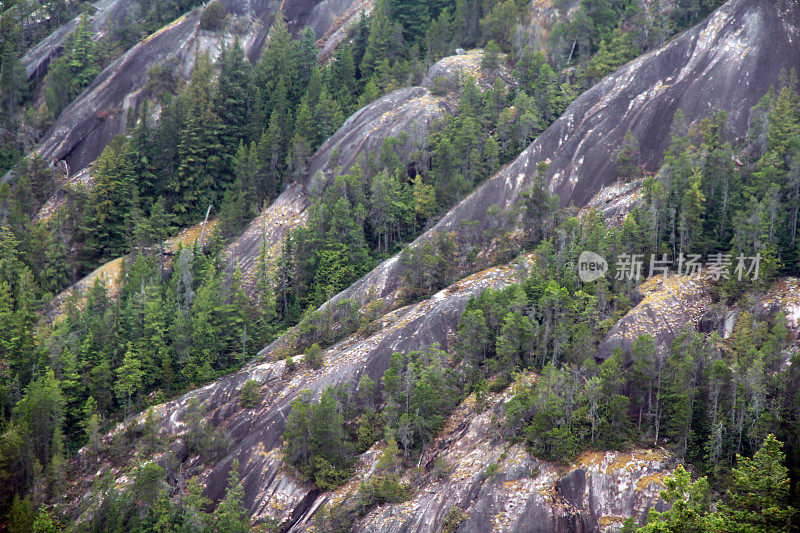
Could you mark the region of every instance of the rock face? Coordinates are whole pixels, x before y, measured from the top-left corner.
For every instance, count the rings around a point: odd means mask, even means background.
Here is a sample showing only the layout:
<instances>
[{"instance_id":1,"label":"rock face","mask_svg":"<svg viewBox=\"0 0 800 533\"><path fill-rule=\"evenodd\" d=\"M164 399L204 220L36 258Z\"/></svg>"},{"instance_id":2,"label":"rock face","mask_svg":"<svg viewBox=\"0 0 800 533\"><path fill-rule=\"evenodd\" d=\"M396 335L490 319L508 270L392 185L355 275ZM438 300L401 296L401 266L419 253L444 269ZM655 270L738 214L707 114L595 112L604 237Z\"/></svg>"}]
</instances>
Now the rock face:
<instances>
[{"instance_id":1,"label":"rock face","mask_svg":"<svg viewBox=\"0 0 800 533\"><path fill-rule=\"evenodd\" d=\"M279 5L268 0L222 0L231 15L238 19L237 28L243 28L241 35L209 32L199 29L200 9L196 9L173 22L135 46L106 68L78 98L63 111L40 144L38 151L47 161L66 160L72 172L80 171L94 161L112 138L124 130L127 110L138 106L144 96L140 92L147 82L147 74L152 67L168 61L177 75L188 77L199 52L219 53L219 43L238 37L250 61L256 61L264 49L270 25L279 6L293 32L310 25L318 35L331 37L355 16L364 0L325 0L317 10L312 0L289 0ZM44 76L49 61L59 53L67 36L77 25L79 19L74 19L63 26L31 50L22 61L30 78ZM103 0L95 6L98 10L91 20L92 30L99 35L109 20L121 17L131 4L120 0ZM343 38L343 32L330 42L332 47Z\"/></svg>"},{"instance_id":2,"label":"rock face","mask_svg":"<svg viewBox=\"0 0 800 533\"><path fill-rule=\"evenodd\" d=\"M231 273L239 266L247 289L252 289L262 242L266 242L268 257L272 263L277 258L284 240L289 233L306 222L312 195L330 182L336 169L347 172L366 155L379 149L385 139L407 133L409 147L403 152L409 155L407 163L411 163L411 154L426 141L429 124L435 119L441 118L448 108L457 91L456 85L452 91L439 96L433 96L427 88L419 86L401 89L384 96L353 114L338 131L323 143L310 159L308 171L299 182L291 184L249 224L248 228L225 251L227 268ZM467 72L482 80L484 76L479 69L481 51L473 51L466 55L446 58L430 68L454 78L460 72ZM83 279L56 297L54 308L58 307L70 292L90 286L92 280ZM46 217L59 207L57 195L40 213L40 217ZM83 177L80 183L87 184L89 168L76 174L74 178ZM104 265L97 272L106 272Z\"/></svg>"},{"instance_id":3,"label":"rock face","mask_svg":"<svg viewBox=\"0 0 800 533\"><path fill-rule=\"evenodd\" d=\"M511 267L496 267L469 277L425 301L399 309L381 318L376 333L366 337L354 335L324 351L324 367L317 371L305 369L302 356L295 358L302 371L286 376L284 361L260 362L268 358L277 343L265 349L261 358L238 373L200 388L176 400L153 408L156 419L160 421L162 431L171 436L179 436L183 430L182 420L190 401L195 397L208 412L208 418L228 432L233 442L226 456L211 467L205 475L208 496L216 500L223 496L228 472L235 458L241 464L242 482L246 492L245 503L255 519L275 515L278 508L282 519L292 515L291 525L302 518L319 493L313 486L300 482L286 467L281 457L282 435L291 402L304 390L310 390L318 397L325 388L342 384L353 386L364 372L378 382L388 366L392 354L396 351L404 352L426 348L436 342L446 347L460 315L469 299L489 287L503 286L517 279L517 270ZM262 404L259 408L243 410L238 405L239 390L249 378L261 383Z\"/></svg>"},{"instance_id":4,"label":"rock face","mask_svg":"<svg viewBox=\"0 0 800 533\"><path fill-rule=\"evenodd\" d=\"M686 276L672 276L665 279L660 276L655 276L641 285L638 290L643 297L642 301L613 326L599 347L597 357L603 359L610 357L616 348L621 348L625 353L629 353L631 348L640 335L651 335L660 349L665 349L687 325L695 329L711 304L710 292L711 285L708 279Z\"/></svg>"},{"instance_id":5,"label":"rock face","mask_svg":"<svg viewBox=\"0 0 800 533\"><path fill-rule=\"evenodd\" d=\"M652 169L660 162L675 110L682 109L690 121L700 119L716 106L730 111L736 135L745 133L751 107L779 77L781 68L800 67L800 5L797 0L733 0L700 25L661 49L620 69L574 102L573 106L520 156L445 216L419 243L442 231L454 232L461 246L488 247L487 229L510 230L504 216L490 217L485 213L493 204L503 209L514 205L521 191L531 183L537 162L550 161L551 187L565 204L584 205L614 179L614 154L628 128L641 140L643 160ZM448 426L424 454L420 488L409 502L377 508L356 524L358 531L401 532L441 531L442 521L454 506L463 510L465 518L459 531L583 531L616 530L627 515L641 517L654 505L663 475L670 470L669 459L658 451L588 455L567 469L539 462L498 438L502 405L511 391L490 398L487 409L479 410L468 399L449 420ZM284 530L311 530L311 516L324 505L348 497L348 486L335 494L323 494L298 478L281 460L281 437L292 400L305 388L318 397L327 386L343 384L353 387L364 372L377 382L394 352L421 349L438 342L446 349L468 299L489 287L502 287L519 279L514 265L492 268L468 277L424 301L395 310L381 318L376 333L366 337L349 336L324 352L325 366L317 371L306 370L299 355L300 371L288 375L283 361L269 361L279 344L267 346L258 359L239 372L153 409L164 433L179 439L187 406L194 397L201 402L214 424L227 430L232 440L226 456L201 473L211 499L220 499L232 462L238 458L246 495L245 504L254 518L280 517ZM666 343L670 334L694 323L695 316L675 308L688 302L702 306L702 289L679 281L674 289L656 287L611 333L600 352L624 342L634 332L650 333ZM371 140L373 126L392 114L379 107L358 113L318 152L315 164L324 179L335 143L357 150ZM400 283L400 267L396 256L335 298L369 299L369 292L390 302ZM284 223L283 233L306 208L308 191L321 182L309 179L282 194L273 214ZM260 383L263 402L258 408L244 410L238 406L239 389L250 378ZM243 239L230 257L251 257L257 238L249 244ZM379 452L373 449L362 456L360 472L368 473ZM432 473L440 457L453 468L443 477ZM498 464L496 477L483 475L492 461ZM661 297L674 299L674 305L656 305Z\"/></svg>"},{"instance_id":6,"label":"rock face","mask_svg":"<svg viewBox=\"0 0 800 533\"><path fill-rule=\"evenodd\" d=\"M734 136L743 137L748 129L750 110L779 79L783 70L800 69L800 0L731 0L698 26L678 37L661 49L645 55L616 71L574 101L565 112L516 159L453 209L434 227L410 246L416 246L443 232L453 232L461 248L485 250L498 232L512 230L511 223L505 215L487 216L487 210L494 206L502 210L515 206L522 191L532 184L538 162L549 162L549 189L559 195L562 205L583 206L604 187L616 181L615 158L625 133L629 130L640 140L641 160L650 171L659 166L668 143L675 111L682 110L688 122L698 121L718 109L729 112ZM364 300L368 290L389 298L400 287L401 273L399 262L393 259L384 263L336 298L354 298Z\"/></svg>"},{"instance_id":7,"label":"rock face","mask_svg":"<svg viewBox=\"0 0 800 533\"><path fill-rule=\"evenodd\" d=\"M80 15L64 24L46 38L29 50L21 59L22 64L25 69L28 80L36 83L44 77L50 61L56 57L62 51L64 43L68 35L77 27L80 20ZM93 5L94 13L90 15L90 27L95 37L99 37L104 31L109 21L121 20L125 18L132 4L123 0L100 0Z\"/></svg>"},{"instance_id":8,"label":"rock face","mask_svg":"<svg viewBox=\"0 0 800 533\"><path fill-rule=\"evenodd\" d=\"M474 394L466 398L449 419L441 437L431 442L419 461L418 490L412 499L404 503L379 507L357 522L352 530L359 532L423 533L440 530L452 509L459 509L464 519L458 531L471 532L504 531L526 533L574 532L616 528L629 516L642 517L653 507L661 510L663 504L658 497L665 476L670 473L672 461L660 450L637 450L628 452L586 453L569 466L557 466L532 458L520 444L510 445L502 438L503 405L512 397L513 384L507 392L489 395L481 406L476 406ZM310 516L322 507L352 498L360 478L370 476L382 451L376 447L362 455L353 481L334 492L320 496L306 515L294 525L297 531L312 531ZM487 467L497 464L497 474L487 476ZM528 381L531 376L524 376L521 381Z\"/></svg>"},{"instance_id":9,"label":"rock face","mask_svg":"<svg viewBox=\"0 0 800 533\"><path fill-rule=\"evenodd\" d=\"M489 531L550 532L617 530L628 516L644 517L651 507L663 508L658 496L673 461L661 450L637 450L629 452L586 453L569 467L561 467L532 458L521 445L510 445L501 437L505 403L513 394L516 384L501 394L490 394L483 406L477 407L474 395L467 398L448 420L444 429L422 454L414 497L408 502L376 508L355 524L354 531L375 532L417 532L440 531L446 516L456 506L465 516L460 531L479 532ZM425 348L436 341L446 347L457 320L469 298L488 287L502 287L518 279L517 267L496 267L474 275L420 303L397 310L381 318L377 333L365 338L355 335L324 351L325 365L318 371L305 369L301 356L296 358L301 370L288 375L283 361L253 362L237 374L198 389L177 400L153 408L163 432L178 439L183 431L183 417L192 398L200 401L214 425L224 428L233 441L225 457L201 473L211 499L223 497L227 473L235 459L239 461L246 504L254 519L280 518L283 531L312 531L314 514L324 507L356 496L359 480L373 472L381 450L377 446L361 455L354 480L333 493L323 493L301 480L283 463L281 437L292 400L303 390L311 390L317 398L326 387L343 384L353 386L364 372L377 381L388 366L391 353ZM251 410L238 407L239 390L249 378L261 384L262 405ZM492 463L498 464L496 474L488 477L485 472ZM533 376L525 375L519 379L529 383ZM268 347L263 354L268 356L274 347ZM179 439L172 447L180 448Z\"/></svg>"},{"instance_id":10,"label":"rock face","mask_svg":"<svg viewBox=\"0 0 800 533\"><path fill-rule=\"evenodd\" d=\"M106 68L79 97L63 110L50 130L39 145L38 152L47 161L65 160L73 173L79 171L93 162L112 139L123 131L128 109L136 109L143 97L140 91L146 84L149 70L154 66L175 58L175 65L182 75L188 75L198 52L215 49L220 40L215 36L201 36L199 32L200 13L195 11L178 19L170 25L135 46Z\"/></svg>"},{"instance_id":11,"label":"rock face","mask_svg":"<svg viewBox=\"0 0 800 533\"><path fill-rule=\"evenodd\" d=\"M311 196L329 184L335 177L335 171L345 173L370 153L377 152L384 140L406 134L408 139L408 148L400 151L408 156L407 164L412 164L413 153L425 144L430 123L446 114L460 86L455 81L459 76L472 75L484 89L490 86L489 76L480 68L482 51L475 50L463 55L445 58L431 66L421 86L399 89L364 107L349 117L342 127L321 145L310 160L308 172L300 182L292 184L250 224L246 231L226 250L228 269L232 271L238 265L247 284L255 273L262 240L267 243L269 259L275 259L286 236L294 229L305 223ZM443 94L434 97L428 89L440 78L452 81ZM508 72L499 73L505 83L511 83Z\"/></svg>"},{"instance_id":12,"label":"rock face","mask_svg":"<svg viewBox=\"0 0 800 533\"><path fill-rule=\"evenodd\" d=\"M277 258L281 246L288 233L306 222L312 193L324 187L332 179L334 169L339 167L344 174L365 155L380 148L385 139L407 133L411 144L425 143L429 123L442 115L445 104L444 97L433 97L428 90L422 87L411 87L393 92L366 106L350 117L341 128L316 151L309 164L309 171L301 182L292 184L250 224L248 228L227 250L227 261L230 271L238 265L248 284L255 272L262 239L267 243L269 258ZM413 146L409 146L408 154L413 153ZM341 154L334 160L330 159L336 153Z\"/></svg>"}]
</instances>

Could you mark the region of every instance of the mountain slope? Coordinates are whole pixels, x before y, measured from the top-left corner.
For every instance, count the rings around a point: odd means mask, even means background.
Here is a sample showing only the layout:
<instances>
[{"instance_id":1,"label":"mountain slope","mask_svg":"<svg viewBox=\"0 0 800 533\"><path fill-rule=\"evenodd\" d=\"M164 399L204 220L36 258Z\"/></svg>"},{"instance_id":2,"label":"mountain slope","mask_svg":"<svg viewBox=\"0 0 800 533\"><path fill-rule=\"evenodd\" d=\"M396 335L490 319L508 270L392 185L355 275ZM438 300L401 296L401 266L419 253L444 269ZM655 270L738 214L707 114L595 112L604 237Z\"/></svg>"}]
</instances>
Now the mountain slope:
<instances>
[{"instance_id":1,"label":"mountain slope","mask_svg":"<svg viewBox=\"0 0 800 533\"><path fill-rule=\"evenodd\" d=\"M464 251L470 246L484 253L490 251L492 236L513 229L513 220L488 215L491 206L514 207L522 190L532 183L538 162L550 161L550 186L565 204L583 205L615 180L614 157L625 131L632 130L642 141L643 160L652 169L660 162L676 110L683 109L689 122L699 120L716 106L730 111L736 136L742 136L748 127L749 110L779 77L782 68L800 67L800 53L794 45L800 33L800 10L797 1L733 0L700 25L661 49L622 68L573 103L564 115L514 161L456 207L416 242L417 246L443 232L453 232ZM201 474L210 497L218 501L234 459L240 461L246 506L254 518L277 518L285 529L310 529L312 515L324 505L348 494L324 494L301 478L282 461L282 435L291 401L306 389L318 397L325 387L342 384L354 386L364 372L377 382L394 351L411 351L437 343L450 348L451 335L469 298L489 287L503 287L516 280L528 261L492 268L467 277L421 302L394 310L380 319L372 335L352 335L325 351L323 369L288 374L285 361L269 361L280 354L281 340L265 348L260 358L239 372L156 408L155 415L181 460ZM517 448L502 452L504 443L492 442L490 432L497 429L488 413L474 416L464 404L433 449L424 457L426 466L441 456L453 460L456 475L441 483L423 478L422 489L410 502L378 508L356 525L364 531L426 531L441 527L442 519L454 505L466 510L465 530L484 531L488 524L506 530L530 531L532 521L540 522L543 531L591 530L603 526L619 527L620 515L642 515L655 501L658 479L670 467L662 454L592 458L563 477L555 466L533 462ZM223 459L205 465L196 457L189 457L180 439L191 399L199 399L209 420L229 433L233 442ZM377 296L392 304L402 283L402 266L396 256L326 304L329 309L347 297L366 302ZM648 307L648 301L628 315L628 323L639 324L639 314L664 313L651 322L677 328L695 321L695 314L676 313L668 308ZM240 389L249 378L261 384L262 404L250 410L238 406ZM490 482L477 466L496 460L503 484ZM502 416L502 396L492 398L494 414ZM656 302L670 296L668 287L651 298ZM669 342L669 335L657 331L659 343ZM622 504L615 505L619 492L626 492ZM634 483L637 490L620 490Z\"/></svg>"},{"instance_id":2,"label":"mountain slope","mask_svg":"<svg viewBox=\"0 0 800 533\"><path fill-rule=\"evenodd\" d=\"M700 25L688 31L661 49L639 58L606 78L574 101L564 113L518 157L452 210L434 227L410 246L418 246L444 232L453 232L461 249L485 251L497 236L512 230L515 222L502 213L494 217L485 215L492 205L505 210L516 205L522 191L531 186L540 162L549 163L549 189L558 194L563 205L583 206L599 191L616 180L616 154L627 131L631 130L640 141L641 161L649 170L657 169L670 138L675 112L681 109L687 123L698 121L717 109L729 112L734 138L743 137L748 130L750 110L779 79L784 71L800 68L800 2L796 0L733 0L718 10ZM356 298L365 303L368 292L393 300L401 284L402 268L396 257L387 261L334 299Z\"/></svg>"},{"instance_id":3,"label":"mountain slope","mask_svg":"<svg viewBox=\"0 0 800 533\"><path fill-rule=\"evenodd\" d=\"M207 51L214 55L218 54L220 43L238 38L251 61L258 60L265 46L270 25L279 6L290 30L297 31L306 26L314 28L319 37L348 24L356 14L353 9L361 3L349 1L334 3L326 2L327 9L313 10L313 3L304 0L288 1L278 6L265 0L254 1L223 0L228 12L237 19L236 32L210 32L200 28L200 10L194 10L166 26L129 50L104 70L81 95L66 108L43 138L37 150L46 161L67 161L71 175L89 166L113 138L124 130L128 110L137 108L144 96L142 90L148 81L148 72L153 66L167 64L177 76L188 78L198 53ZM59 50L70 31L78 24L76 19L69 22L31 50L24 58L23 64L29 77L42 77L50 60ZM91 21L93 31L101 33L108 19L121 17L126 3L109 0L97 6L98 12ZM344 37L342 33L328 35L331 48Z\"/></svg>"}]
</instances>

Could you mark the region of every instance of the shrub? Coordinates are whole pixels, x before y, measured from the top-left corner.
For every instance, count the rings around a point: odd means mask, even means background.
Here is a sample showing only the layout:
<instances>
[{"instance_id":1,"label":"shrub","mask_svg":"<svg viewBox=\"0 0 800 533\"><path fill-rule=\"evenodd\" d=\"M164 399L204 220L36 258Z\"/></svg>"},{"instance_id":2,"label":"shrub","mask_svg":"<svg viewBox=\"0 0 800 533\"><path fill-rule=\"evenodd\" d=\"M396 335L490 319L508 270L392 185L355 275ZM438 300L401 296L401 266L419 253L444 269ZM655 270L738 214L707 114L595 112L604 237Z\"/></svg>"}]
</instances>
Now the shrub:
<instances>
[{"instance_id":1,"label":"shrub","mask_svg":"<svg viewBox=\"0 0 800 533\"><path fill-rule=\"evenodd\" d=\"M191 454L197 453L204 458L210 459L227 450L229 443L227 435L220 429L215 429L210 421L204 419L205 413L197 399L192 399L187 409L184 422L185 422L186 431L184 435L184 440L187 447L187 451Z\"/></svg>"},{"instance_id":2,"label":"shrub","mask_svg":"<svg viewBox=\"0 0 800 533\"><path fill-rule=\"evenodd\" d=\"M286 357L285 362L285 368L287 373L290 374L294 373L297 369L297 365L295 361L294 361L292 357Z\"/></svg>"},{"instance_id":3,"label":"shrub","mask_svg":"<svg viewBox=\"0 0 800 533\"><path fill-rule=\"evenodd\" d=\"M454 468L444 457L438 457L435 462L433 471L436 478L440 479L444 479L448 477L453 472Z\"/></svg>"},{"instance_id":4,"label":"shrub","mask_svg":"<svg viewBox=\"0 0 800 533\"><path fill-rule=\"evenodd\" d=\"M320 369L323 365L324 359L322 354L322 350L319 344L314 343L306 350L305 361L310 368L316 369Z\"/></svg>"},{"instance_id":5,"label":"shrub","mask_svg":"<svg viewBox=\"0 0 800 533\"><path fill-rule=\"evenodd\" d=\"M455 506L448 511L442 521L442 533L454 533L461 525L465 521L467 517L463 510Z\"/></svg>"},{"instance_id":6,"label":"shrub","mask_svg":"<svg viewBox=\"0 0 800 533\"><path fill-rule=\"evenodd\" d=\"M499 467L496 462L492 462L482 474L483 479L489 479L493 478L498 475L499 471Z\"/></svg>"},{"instance_id":7,"label":"shrub","mask_svg":"<svg viewBox=\"0 0 800 533\"><path fill-rule=\"evenodd\" d=\"M373 476L359 485L359 505L362 515L366 513L371 507L388 503L399 503L409 500L412 494L411 488L405 483L400 482L397 475L391 474Z\"/></svg>"},{"instance_id":8,"label":"shrub","mask_svg":"<svg viewBox=\"0 0 800 533\"><path fill-rule=\"evenodd\" d=\"M334 490L347 482L352 473L349 469L341 469L337 468L328 461L323 456L316 456L314 464L314 473L313 475L315 483L323 490Z\"/></svg>"},{"instance_id":9,"label":"shrub","mask_svg":"<svg viewBox=\"0 0 800 533\"><path fill-rule=\"evenodd\" d=\"M227 9L220 1L213 1L205 8L201 16L200 23L201 29L215 31L222 29L227 15Z\"/></svg>"},{"instance_id":10,"label":"shrub","mask_svg":"<svg viewBox=\"0 0 800 533\"><path fill-rule=\"evenodd\" d=\"M488 388L491 392L496 393L502 392L511 384L511 380L505 374L501 374L489 382Z\"/></svg>"},{"instance_id":11,"label":"shrub","mask_svg":"<svg viewBox=\"0 0 800 533\"><path fill-rule=\"evenodd\" d=\"M492 70L497 68L499 64L500 46L493 40L489 40L485 47L482 62L482 68Z\"/></svg>"},{"instance_id":12,"label":"shrub","mask_svg":"<svg viewBox=\"0 0 800 533\"><path fill-rule=\"evenodd\" d=\"M248 379L241 389L239 401L240 406L244 408L252 408L257 406L260 402L260 395L258 390L259 386L258 382L252 379Z\"/></svg>"}]
</instances>

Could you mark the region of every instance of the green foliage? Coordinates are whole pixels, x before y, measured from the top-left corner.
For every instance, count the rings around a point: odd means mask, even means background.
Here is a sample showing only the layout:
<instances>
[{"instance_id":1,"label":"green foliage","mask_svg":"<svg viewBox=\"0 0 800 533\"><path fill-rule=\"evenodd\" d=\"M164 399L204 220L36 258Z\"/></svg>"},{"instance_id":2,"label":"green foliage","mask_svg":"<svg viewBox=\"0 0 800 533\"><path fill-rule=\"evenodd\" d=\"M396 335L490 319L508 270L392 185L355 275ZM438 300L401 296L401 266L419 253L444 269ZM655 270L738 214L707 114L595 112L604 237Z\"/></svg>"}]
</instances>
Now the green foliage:
<instances>
[{"instance_id":1,"label":"green foliage","mask_svg":"<svg viewBox=\"0 0 800 533\"><path fill-rule=\"evenodd\" d=\"M214 513L214 526L216 531L235 533L245 533L251 530L251 526L247 510L244 506L244 489L239 480L239 464L238 460L234 460L232 464L225 497L218 505Z\"/></svg>"},{"instance_id":2,"label":"green foliage","mask_svg":"<svg viewBox=\"0 0 800 533\"><path fill-rule=\"evenodd\" d=\"M481 475L482 478L486 480L491 480L495 478L499 473L499 465L495 462L491 462Z\"/></svg>"},{"instance_id":3,"label":"green foliage","mask_svg":"<svg viewBox=\"0 0 800 533\"><path fill-rule=\"evenodd\" d=\"M224 27L225 21L227 14L227 9L224 4L218 1L212 1L206 6L201 15L200 22L200 27L205 30L218 31Z\"/></svg>"},{"instance_id":4,"label":"green foliage","mask_svg":"<svg viewBox=\"0 0 800 533\"><path fill-rule=\"evenodd\" d=\"M406 354L395 353L382 379L386 401L383 414L387 432L401 445L405 454L420 447L434 437L444 424L447 416L461 399L461 392L458 388L454 372L446 366L448 355L434 346L425 351Z\"/></svg>"},{"instance_id":5,"label":"green foliage","mask_svg":"<svg viewBox=\"0 0 800 533\"><path fill-rule=\"evenodd\" d=\"M617 171L620 177L626 181L630 181L637 176L639 169L639 142L629 129L625 135L622 147L620 149L617 156Z\"/></svg>"},{"instance_id":6,"label":"green foliage","mask_svg":"<svg viewBox=\"0 0 800 533\"><path fill-rule=\"evenodd\" d=\"M682 465L678 466L674 476L666 480L666 489L660 496L673 507L668 511L662 512L651 511L647 525L636 530L642 533L684 531L719 531L724 532L747 531L774 532L790 530L792 517L797 513L797 509L790 505L788 471L784 464L785 457L781 450L782 444L772 435L768 435L762 446L752 459L739 457L739 466L733 469L733 488L729 490L723 504L713 510L708 481L704 477L692 483L689 474Z\"/></svg>"},{"instance_id":7,"label":"green foliage","mask_svg":"<svg viewBox=\"0 0 800 533\"><path fill-rule=\"evenodd\" d=\"M738 457L738 466L733 469L733 487L727 494L727 503L718 510L723 517L721 531L740 531L744 529L752 531L785 531L791 528L792 519L798 512L797 508L791 505L789 471L784 465L786 458L782 450L783 445L771 434L766 437L761 447L752 458Z\"/></svg>"},{"instance_id":8,"label":"green foliage","mask_svg":"<svg viewBox=\"0 0 800 533\"><path fill-rule=\"evenodd\" d=\"M304 360L311 368L316 369L320 369L324 363L324 360L321 347L316 342L307 349L305 355Z\"/></svg>"},{"instance_id":9,"label":"green foliage","mask_svg":"<svg viewBox=\"0 0 800 533\"><path fill-rule=\"evenodd\" d=\"M229 442L227 436L222 429L217 428L215 429L210 421L205 419L205 410L194 397L190 402L188 407L184 415L184 421L186 429L184 437L184 441L190 454L197 453L206 458L213 459L219 454L227 450Z\"/></svg>"},{"instance_id":10,"label":"green foliage","mask_svg":"<svg viewBox=\"0 0 800 533\"><path fill-rule=\"evenodd\" d=\"M442 533L455 533L461 525L469 516L460 508L456 506L453 506L444 517L442 521Z\"/></svg>"},{"instance_id":11,"label":"green foliage","mask_svg":"<svg viewBox=\"0 0 800 533\"><path fill-rule=\"evenodd\" d=\"M661 495L662 499L671 506L670 510L662 513L652 510L647 525L637 531L648 533L679 531L706 531L706 515L709 511L710 505L709 485L704 477L692 483L689 473L684 469L683 465L679 465L676 470L674 476L666 480L666 488Z\"/></svg>"},{"instance_id":12,"label":"green foliage","mask_svg":"<svg viewBox=\"0 0 800 533\"><path fill-rule=\"evenodd\" d=\"M325 490L333 489L344 483L350 475L349 470L354 461L351 442L345 428L345 421L342 413L343 407L336 391L328 388L317 402L313 402L310 392L306 391L293 402L284 433L284 439L286 444L285 455L287 462L295 466L305 475L314 480L319 487Z\"/></svg>"},{"instance_id":13,"label":"green foliage","mask_svg":"<svg viewBox=\"0 0 800 533\"><path fill-rule=\"evenodd\" d=\"M401 503L410 499L412 495L412 491L410 486L398 480L397 476L392 474L379 474L371 477L365 481L359 484L358 490L359 506L362 510L362 514L367 514L363 511L375 506L394 503Z\"/></svg>"},{"instance_id":14,"label":"green foliage","mask_svg":"<svg viewBox=\"0 0 800 533\"><path fill-rule=\"evenodd\" d=\"M240 392L239 405L244 408L253 408L258 406L261 400L261 396L259 392L259 383L252 379L248 379L242 387Z\"/></svg>"},{"instance_id":15,"label":"green foliage","mask_svg":"<svg viewBox=\"0 0 800 533\"><path fill-rule=\"evenodd\" d=\"M43 87L42 91L48 114L50 118L57 116L63 108L67 106L71 100L81 93L100 72L103 64L102 53L99 43L93 40L86 15L80 18L79 24L66 41L62 55L53 61L43 82Z\"/></svg>"}]
</instances>

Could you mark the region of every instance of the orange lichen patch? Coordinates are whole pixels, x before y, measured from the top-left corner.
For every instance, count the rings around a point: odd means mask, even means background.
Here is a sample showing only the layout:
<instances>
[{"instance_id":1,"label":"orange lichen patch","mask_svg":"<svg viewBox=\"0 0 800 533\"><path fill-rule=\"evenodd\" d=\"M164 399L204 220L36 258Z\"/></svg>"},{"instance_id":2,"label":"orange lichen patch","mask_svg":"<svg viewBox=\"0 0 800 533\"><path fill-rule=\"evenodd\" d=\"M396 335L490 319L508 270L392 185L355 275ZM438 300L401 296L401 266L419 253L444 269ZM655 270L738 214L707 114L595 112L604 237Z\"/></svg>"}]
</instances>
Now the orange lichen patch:
<instances>
[{"instance_id":1,"label":"orange lichen patch","mask_svg":"<svg viewBox=\"0 0 800 533\"><path fill-rule=\"evenodd\" d=\"M605 456L604 452L588 451L580 455L576 460L574 464L575 468L582 466L590 467L595 466L599 466L602 462Z\"/></svg>"},{"instance_id":2,"label":"orange lichen patch","mask_svg":"<svg viewBox=\"0 0 800 533\"><path fill-rule=\"evenodd\" d=\"M629 471L640 466L642 464L665 459L663 453L651 450L637 450L630 453L620 453L614 454L611 460L606 467L605 472L610 475L620 472Z\"/></svg>"},{"instance_id":3,"label":"orange lichen patch","mask_svg":"<svg viewBox=\"0 0 800 533\"><path fill-rule=\"evenodd\" d=\"M663 450L638 449L630 452L602 452L594 451L584 452L571 466L569 471L584 467L610 475L634 471L646 465L665 460L667 456Z\"/></svg>"},{"instance_id":4,"label":"orange lichen patch","mask_svg":"<svg viewBox=\"0 0 800 533\"><path fill-rule=\"evenodd\" d=\"M613 525L621 524L625 519L625 517L615 516L612 515L608 516L601 516L597 524L601 527L607 527Z\"/></svg>"},{"instance_id":5,"label":"orange lichen patch","mask_svg":"<svg viewBox=\"0 0 800 533\"><path fill-rule=\"evenodd\" d=\"M644 476L638 480L636 484L637 490L642 491L653 485L658 485L662 487L666 487L665 478L668 477L668 473L664 472L659 472Z\"/></svg>"},{"instance_id":6,"label":"orange lichen patch","mask_svg":"<svg viewBox=\"0 0 800 533\"><path fill-rule=\"evenodd\" d=\"M205 227L205 232L203 232L203 224L202 222L181 231L178 235L167 240L167 249L174 252L178 247L178 245L187 246L192 246L197 242L201 235L203 235L204 241L213 231L217 224L217 219L209 220Z\"/></svg>"}]
</instances>

